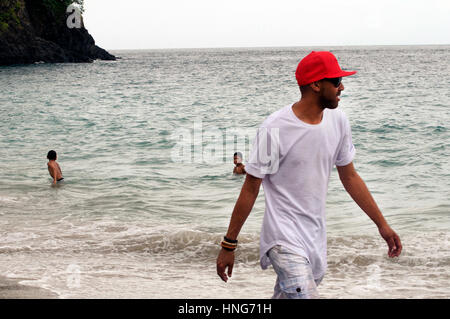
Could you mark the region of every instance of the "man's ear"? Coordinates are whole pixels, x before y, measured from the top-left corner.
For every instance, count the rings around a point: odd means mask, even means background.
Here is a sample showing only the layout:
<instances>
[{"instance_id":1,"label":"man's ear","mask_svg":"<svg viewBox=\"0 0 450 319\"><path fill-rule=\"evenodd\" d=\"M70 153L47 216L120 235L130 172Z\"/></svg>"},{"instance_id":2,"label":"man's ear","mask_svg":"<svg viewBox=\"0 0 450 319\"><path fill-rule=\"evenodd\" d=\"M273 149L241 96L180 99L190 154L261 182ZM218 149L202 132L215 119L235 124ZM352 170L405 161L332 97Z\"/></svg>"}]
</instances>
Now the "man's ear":
<instances>
[{"instance_id":1,"label":"man's ear","mask_svg":"<svg viewBox=\"0 0 450 319\"><path fill-rule=\"evenodd\" d=\"M316 81L310 84L311 89L315 92L320 92L320 82L318 81Z\"/></svg>"}]
</instances>

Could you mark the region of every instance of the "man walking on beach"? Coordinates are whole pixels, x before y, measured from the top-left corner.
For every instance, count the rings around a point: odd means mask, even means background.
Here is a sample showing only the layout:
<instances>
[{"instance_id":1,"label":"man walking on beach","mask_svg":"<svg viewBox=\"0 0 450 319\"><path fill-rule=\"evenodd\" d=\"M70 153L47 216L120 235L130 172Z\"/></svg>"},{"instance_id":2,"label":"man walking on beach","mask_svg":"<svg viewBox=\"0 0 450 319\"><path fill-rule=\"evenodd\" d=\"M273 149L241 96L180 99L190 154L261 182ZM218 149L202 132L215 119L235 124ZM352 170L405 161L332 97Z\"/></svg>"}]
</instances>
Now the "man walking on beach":
<instances>
[{"instance_id":1,"label":"man walking on beach","mask_svg":"<svg viewBox=\"0 0 450 319\"><path fill-rule=\"evenodd\" d=\"M301 93L300 101L286 106L272 114L263 122L254 141L252 151L246 165L247 176L233 211L227 234L221 244L222 248L217 259L217 274L226 282L231 275L234 263L234 251L237 246L237 237L257 198L261 183L264 187L266 207L260 239L260 263L264 270L271 264L277 275L273 298L318 298L317 287L325 275L327 261L325 204L329 178L332 168L336 166L343 186L353 199L377 226L380 234L388 244L388 257L395 257L400 255L402 248L399 236L390 228L361 177L357 173L352 163L355 153L349 122L343 111L337 109L341 93L344 89L341 78L357 73L342 71L335 56L329 52L312 52L300 61L297 68L296 77Z\"/></svg>"}]
</instances>

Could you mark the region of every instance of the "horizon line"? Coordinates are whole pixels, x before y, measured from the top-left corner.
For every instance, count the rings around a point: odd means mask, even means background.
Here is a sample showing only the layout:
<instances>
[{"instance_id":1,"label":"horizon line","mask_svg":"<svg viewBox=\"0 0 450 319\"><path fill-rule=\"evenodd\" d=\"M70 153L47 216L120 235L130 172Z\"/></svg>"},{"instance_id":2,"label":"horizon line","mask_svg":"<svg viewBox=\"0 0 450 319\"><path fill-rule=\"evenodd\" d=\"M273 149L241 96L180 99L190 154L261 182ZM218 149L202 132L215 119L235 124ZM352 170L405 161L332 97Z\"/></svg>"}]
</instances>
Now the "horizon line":
<instances>
[{"instance_id":1,"label":"horizon line","mask_svg":"<svg viewBox=\"0 0 450 319\"><path fill-rule=\"evenodd\" d=\"M361 44L331 45L327 45L323 44L317 45L311 45L273 46L232 46L202 47L169 47L147 48L126 48L116 49L108 48L107 51L115 51L138 50L183 50L190 49L195 50L206 49L252 49L275 48L300 48L323 47L380 47L419 46L450 46L450 43L446 44L439 43L441 44Z\"/></svg>"}]
</instances>

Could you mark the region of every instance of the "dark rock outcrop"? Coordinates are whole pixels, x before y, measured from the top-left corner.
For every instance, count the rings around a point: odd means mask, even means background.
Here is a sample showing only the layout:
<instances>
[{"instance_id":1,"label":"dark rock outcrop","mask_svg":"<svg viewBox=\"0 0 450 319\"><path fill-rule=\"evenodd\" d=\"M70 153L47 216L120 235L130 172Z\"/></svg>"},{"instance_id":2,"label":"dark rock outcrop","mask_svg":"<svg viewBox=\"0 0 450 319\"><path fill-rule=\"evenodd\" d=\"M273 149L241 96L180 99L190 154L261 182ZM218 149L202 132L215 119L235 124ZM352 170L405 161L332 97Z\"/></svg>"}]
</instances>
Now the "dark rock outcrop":
<instances>
[{"instance_id":1,"label":"dark rock outcrop","mask_svg":"<svg viewBox=\"0 0 450 319\"><path fill-rule=\"evenodd\" d=\"M73 28L67 26L68 13L66 13L67 5L71 1L63 0L0 0L0 65L27 64L38 62L54 63L69 62L91 62L96 59L109 60L115 60L115 57L96 45L94 40L85 28L81 18L81 26Z\"/></svg>"}]
</instances>

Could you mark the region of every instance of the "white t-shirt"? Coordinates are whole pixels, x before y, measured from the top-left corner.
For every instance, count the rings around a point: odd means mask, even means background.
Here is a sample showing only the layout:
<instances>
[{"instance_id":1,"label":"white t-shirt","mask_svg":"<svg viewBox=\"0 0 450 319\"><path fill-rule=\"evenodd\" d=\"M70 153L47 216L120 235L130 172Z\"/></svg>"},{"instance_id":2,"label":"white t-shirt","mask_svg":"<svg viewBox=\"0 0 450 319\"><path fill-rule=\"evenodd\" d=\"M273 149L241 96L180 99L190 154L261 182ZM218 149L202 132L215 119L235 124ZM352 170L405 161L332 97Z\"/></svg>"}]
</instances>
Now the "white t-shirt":
<instances>
[{"instance_id":1,"label":"white t-shirt","mask_svg":"<svg viewBox=\"0 0 450 319\"><path fill-rule=\"evenodd\" d=\"M325 204L330 174L334 165L339 166L345 166L353 161L355 150L352 140L350 124L343 111L339 109L325 109L321 123L315 125L302 122L293 112L291 104L272 114L263 122L254 141L251 152L245 167L248 174L263 179L262 183L265 195L265 211L260 240L260 260L261 266L264 270L271 264L266 252L275 245L281 245L305 257L310 261L315 279L322 277L325 273L327 264L326 255L327 250Z\"/></svg>"}]
</instances>

